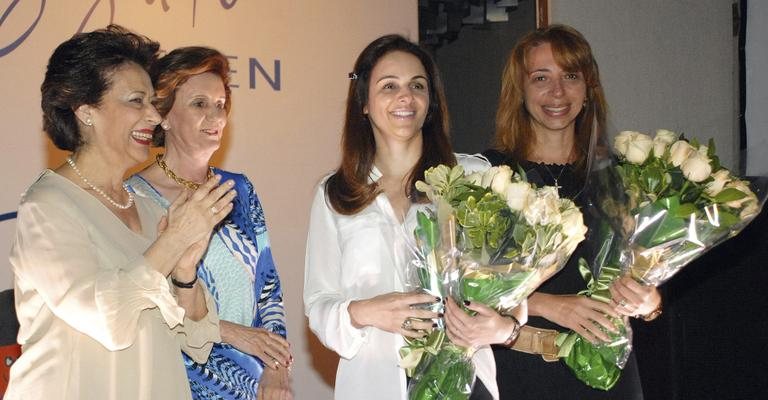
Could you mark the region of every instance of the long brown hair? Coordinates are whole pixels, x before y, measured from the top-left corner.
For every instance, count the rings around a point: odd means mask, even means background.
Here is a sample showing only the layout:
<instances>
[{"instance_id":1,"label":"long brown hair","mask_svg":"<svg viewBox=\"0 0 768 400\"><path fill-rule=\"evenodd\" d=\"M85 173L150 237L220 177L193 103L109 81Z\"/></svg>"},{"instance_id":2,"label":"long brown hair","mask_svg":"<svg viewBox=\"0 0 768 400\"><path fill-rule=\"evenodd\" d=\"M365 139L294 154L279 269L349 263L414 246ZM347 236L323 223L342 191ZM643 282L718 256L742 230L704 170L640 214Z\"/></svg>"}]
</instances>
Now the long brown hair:
<instances>
[{"instance_id":1,"label":"long brown hair","mask_svg":"<svg viewBox=\"0 0 768 400\"><path fill-rule=\"evenodd\" d=\"M581 72L585 79L587 95L585 105L575 121L575 145L576 167L583 167L589 148L591 135L594 128L600 134L605 133L606 123L607 105L599 76L599 70L588 42L578 31L566 25L553 25L538 29L527 34L519 40L509 55L502 77L502 85L496 117L495 148L517 160L525 160L532 152L535 139L531 122L531 117L524 104L524 80L527 74L526 56L531 49L545 43L550 43L556 63L566 71Z\"/></svg>"},{"instance_id":2,"label":"long brown hair","mask_svg":"<svg viewBox=\"0 0 768 400\"><path fill-rule=\"evenodd\" d=\"M425 196L414 189L416 180L424 180L424 172L427 168L440 164L455 165L456 161L451 148L448 133L449 128L448 115L443 87L436 64L425 50L400 35L385 35L371 42L360 54L350 75L350 83L347 99L345 122L342 134L342 159L337 171L326 181L326 192L331 205L339 214L350 215L355 214L371 203L381 191L377 184L369 182L369 176L374 162L376 146L371 123L363 111L368 101L370 73L381 58L394 51L402 51L413 55L419 59L427 74L429 93L429 106L422 130L423 143L421 157L411 171L407 179L406 193L415 201L423 201Z\"/></svg>"}]
</instances>

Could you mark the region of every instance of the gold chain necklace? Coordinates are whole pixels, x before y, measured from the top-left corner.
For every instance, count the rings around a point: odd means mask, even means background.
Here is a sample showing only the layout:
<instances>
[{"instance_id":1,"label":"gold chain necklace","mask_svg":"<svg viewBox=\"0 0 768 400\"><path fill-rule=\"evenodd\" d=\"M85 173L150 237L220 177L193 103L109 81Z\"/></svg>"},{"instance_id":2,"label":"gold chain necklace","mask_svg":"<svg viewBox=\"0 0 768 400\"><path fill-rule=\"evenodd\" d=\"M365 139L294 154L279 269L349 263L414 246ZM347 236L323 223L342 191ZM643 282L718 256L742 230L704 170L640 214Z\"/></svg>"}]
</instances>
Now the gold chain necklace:
<instances>
[{"instance_id":1,"label":"gold chain necklace","mask_svg":"<svg viewBox=\"0 0 768 400\"><path fill-rule=\"evenodd\" d=\"M189 189L194 190L198 189L201 183L197 183L192 181L187 180L176 175L167 165L163 159L164 154L157 154L156 159L157 164L171 180L175 181L176 183ZM213 172L210 166L207 173L206 179L211 179L213 176Z\"/></svg>"}]
</instances>

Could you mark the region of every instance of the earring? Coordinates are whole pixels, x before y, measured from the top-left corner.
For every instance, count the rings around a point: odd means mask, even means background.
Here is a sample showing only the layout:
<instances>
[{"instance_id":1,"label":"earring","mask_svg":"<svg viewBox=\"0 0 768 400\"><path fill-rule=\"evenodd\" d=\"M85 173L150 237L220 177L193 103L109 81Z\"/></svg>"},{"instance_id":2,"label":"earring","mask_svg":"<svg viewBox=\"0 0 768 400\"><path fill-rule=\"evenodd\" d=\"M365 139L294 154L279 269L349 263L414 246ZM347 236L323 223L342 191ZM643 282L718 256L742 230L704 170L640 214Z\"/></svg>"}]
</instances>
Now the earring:
<instances>
[{"instance_id":1,"label":"earring","mask_svg":"<svg viewBox=\"0 0 768 400\"><path fill-rule=\"evenodd\" d=\"M163 120L160 125L163 130L168 131L170 128L170 126L167 120Z\"/></svg>"},{"instance_id":2,"label":"earring","mask_svg":"<svg viewBox=\"0 0 768 400\"><path fill-rule=\"evenodd\" d=\"M89 118L87 118L84 123L84 124L88 126L92 126L93 124L91 119Z\"/></svg>"}]
</instances>

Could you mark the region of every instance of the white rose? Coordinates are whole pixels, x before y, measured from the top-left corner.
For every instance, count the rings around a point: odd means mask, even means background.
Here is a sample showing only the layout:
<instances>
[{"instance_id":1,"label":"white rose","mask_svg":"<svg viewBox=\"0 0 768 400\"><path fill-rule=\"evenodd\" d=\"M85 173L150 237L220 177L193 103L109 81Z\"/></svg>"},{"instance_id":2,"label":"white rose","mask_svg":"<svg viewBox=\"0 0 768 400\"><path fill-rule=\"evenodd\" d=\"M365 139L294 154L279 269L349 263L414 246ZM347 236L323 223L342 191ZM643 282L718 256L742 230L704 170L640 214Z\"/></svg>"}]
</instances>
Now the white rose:
<instances>
[{"instance_id":1,"label":"white rose","mask_svg":"<svg viewBox=\"0 0 768 400\"><path fill-rule=\"evenodd\" d=\"M708 157L708 146L704 145L700 145L698 149L697 150L698 154L702 155L703 156Z\"/></svg>"},{"instance_id":2,"label":"white rose","mask_svg":"<svg viewBox=\"0 0 768 400\"><path fill-rule=\"evenodd\" d=\"M531 198L534 194L533 190L530 184L526 182L512 182L508 187L505 195L507 204L511 209L518 211L524 210L528 205L531 200Z\"/></svg>"},{"instance_id":3,"label":"white rose","mask_svg":"<svg viewBox=\"0 0 768 400\"><path fill-rule=\"evenodd\" d=\"M492 191L502 196L503 199L506 196L507 188L511 183L512 177L514 173L509 166L505 165L499 167L497 172L494 176L492 180L490 185Z\"/></svg>"},{"instance_id":4,"label":"white rose","mask_svg":"<svg viewBox=\"0 0 768 400\"><path fill-rule=\"evenodd\" d=\"M531 225L539 224L543 225L560 223L559 198L556 188L552 187L544 187L536 191L536 195L531 203L522 211L527 222Z\"/></svg>"},{"instance_id":5,"label":"white rose","mask_svg":"<svg viewBox=\"0 0 768 400\"><path fill-rule=\"evenodd\" d=\"M704 190L707 195L711 196L715 196L721 192L724 188L726 184L731 180L730 172L726 169L720 169L712 175L713 181L709 182L706 186Z\"/></svg>"},{"instance_id":6,"label":"white rose","mask_svg":"<svg viewBox=\"0 0 768 400\"><path fill-rule=\"evenodd\" d=\"M561 224L563 228L563 234L566 235L568 240L571 241L579 242L583 240L587 231L587 227L584 225L582 213L569 201L570 205L561 213Z\"/></svg>"},{"instance_id":7,"label":"white rose","mask_svg":"<svg viewBox=\"0 0 768 400\"><path fill-rule=\"evenodd\" d=\"M675 166L680 166L695 150L689 143L683 140L679 140L673 144L670 149L670 154L669 158L671 163Z\"/></svg>"},{"instance_id":8,"label":"white rose","mask_svg":"<svg viewBox=\"0 0 768 400\"><path fill-rule=\"evenodd\" d=\"M614 140L614 148L618 155L625 156L627 152L629 139L631 134L636 133L632 131L623 131L618 134Z\"/></svg>"},{"instance_id":9,"label":"white rose","mask_svg":"<svg viewBox=\"0 0 768 400\"><path fill-rule=\"evenodd\" d=\"M485 187L489 187L494 177L500 168L495 166L488 169L483 173L480 186Z\"/></svg>"},{"instance_id":10,"label":"white rose","mask_svg":"<svg viewBox=\"0 0 768 400\"><path fill-rule=\"evenodd\" d=\"M675 142L678 135L674 132L668 130L662 129L656 130L656 134L653 140L653 153L655 157L660 158L663 156L668 146Z\"/></svg>"},{"instance_id":11,"label":"white rose","mask_svg":"<svg viewBox=\"0 0 768 400\"><path fill-rule=\"evenodd\" d=\"M694 152L680 165L684 176L689 180L693 182L700 182L706 179L710 176L712 169L709 158L696 152Z\"/></svg>"},{"instance_id":12,"label":"white rose","mask_svg":"<svg viewBox=\"0 0 768 400\"><path fill-rule=\"evenodd\" d=\"M733 188L738 190L746 194L746 196L738 200L736 200L725 203L728 207L738 208L742 207L746 203L752 201L756 202L757 198L750 188L746 181L738 180L733 180L725 185L726 188Z\"/></svg>"},{"instance_id":13,"label":"white rose","mask_svg":"<svg viewBox=\"0 0 768 400\"><path fill-rule=\"evenodd\" d=\"M675 142L679 136L676 132L665 129L656 129L654 140L655 139L666 142L667 144L671 144Z\"/></svg>"},{"instance_id":14,"label":"white rose","mask_svg":"<svg viewBox=\"0 0 768 400\"><path fill-rule=\"evenodd\" d=\"M760 210L758 204L757 199L753 197L745 206L739 215L741 219L744 219L755 216Z\"/></svg>"},{"instance_id":15,"label":"white rose","mask_svg":"<svg viewBox=\"0 0 768 400\"><path fill-rule=\"evenodd\" d=\"M631 131L622 131L617 137L614 143L615 149L631 163L641 165L647 158L653 147L653 141L649 136L642 133Z\"/></svg>"},{"instance_id":16,"label":"white rose","mask_svg":"<svg viewBox=\"0 0 768 400\"><path fill-rule=\"evenodd\" d=\"M480 186L482 182L483 174L480 172L474 172L474 173L467 175L466 178L471 184Z\"/></svg>"}]
</instances>

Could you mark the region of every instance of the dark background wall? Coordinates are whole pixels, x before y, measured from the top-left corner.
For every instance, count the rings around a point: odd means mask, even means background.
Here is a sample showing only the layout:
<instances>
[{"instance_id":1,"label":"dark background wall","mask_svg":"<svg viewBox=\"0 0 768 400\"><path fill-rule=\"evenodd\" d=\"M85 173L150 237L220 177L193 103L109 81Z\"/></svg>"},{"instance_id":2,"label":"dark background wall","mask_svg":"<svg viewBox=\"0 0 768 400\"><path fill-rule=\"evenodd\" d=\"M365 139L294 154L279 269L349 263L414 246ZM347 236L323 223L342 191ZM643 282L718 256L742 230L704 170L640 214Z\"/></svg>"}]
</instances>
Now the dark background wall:
<instances>
[{"instance_id":1,"label":"dark background wall","mask_svg":"<svg viewBox=\"0 0 768 400\"><path fill-rule=\"evenodd\" d=\"M434 54L446 87L446 93L451 119L451 134L455 151L466 153L478 153L490 147L493 138L495 113L500 89L501 74L508 54L519 37L535 28L535 12L536 2L532 0L523 0L518 3L518 7L508 13L509 21L464 26L455 41L443 44L435 50Z\"/></svg>"}]
</instances>

